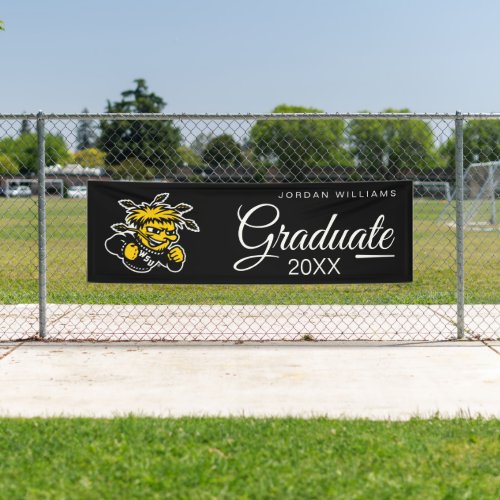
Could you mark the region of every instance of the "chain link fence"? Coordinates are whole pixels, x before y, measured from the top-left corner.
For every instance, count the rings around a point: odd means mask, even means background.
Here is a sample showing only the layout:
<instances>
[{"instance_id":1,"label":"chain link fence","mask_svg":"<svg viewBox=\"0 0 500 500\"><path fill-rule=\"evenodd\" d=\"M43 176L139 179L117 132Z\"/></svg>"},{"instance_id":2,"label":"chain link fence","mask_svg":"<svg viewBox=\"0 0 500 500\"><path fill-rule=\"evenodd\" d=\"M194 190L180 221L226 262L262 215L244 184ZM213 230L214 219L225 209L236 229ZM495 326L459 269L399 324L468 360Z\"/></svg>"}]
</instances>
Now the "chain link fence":
<instances>
[{"instance_id":1,"label":"chain link fence","mask_svg":"<svg viewBox=\"0 0 500 500\"><path fill-rule=\"evenodd\" d=\"M499 229L496 216L499 201L500 115L330 114L235 115L43 115L0 115L0 342L40 337L50 340L250 341L343 340L446 340L458 338L498 338L500 329L499 293ZM412 180L414 184L414 282L401 284L328 285L141 285L87 283L86 276L86 181L111 179L137 181L206 183L344 182L366 180Z\"/></svg>"}]
</instances>

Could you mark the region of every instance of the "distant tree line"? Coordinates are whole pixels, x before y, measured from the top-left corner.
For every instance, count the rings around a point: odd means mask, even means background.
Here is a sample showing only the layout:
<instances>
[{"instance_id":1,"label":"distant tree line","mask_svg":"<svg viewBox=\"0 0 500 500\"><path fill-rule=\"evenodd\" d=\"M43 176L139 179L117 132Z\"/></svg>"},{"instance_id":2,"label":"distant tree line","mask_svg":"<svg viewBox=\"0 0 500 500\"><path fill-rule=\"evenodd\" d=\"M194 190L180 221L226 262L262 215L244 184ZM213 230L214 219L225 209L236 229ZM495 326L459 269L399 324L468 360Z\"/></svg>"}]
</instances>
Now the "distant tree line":
<instances>
[{"instance_id":1,"label":"distant tree line","mask_svg":"<svg viewBox=\"0 0 500 500\"><path fill-rule=\"evenodd\" d=\"M451 173L454 168L455 137L452 132L442 129L442 123L413 119L401 120L355 119L348 121L337 119L320 119L302 120L286 119L256 120L242 140L233 133L217 133L213 130L201 131L189 144L183 143L180 127L169 120L132 121L123 119L101 121L81 120L77 125L75 151L70 151L62 134L46 134L46 160L48 165L75 163L90 167L102 166L115 178L150 179L172 175L181 167L190 167L206 172L243 171L263 180L269 170L294 180L306 180L310 172L339 167L363 174L394 177L424 174L432 170L442 169ZM17 136L0 138L0 175L35 175L37 168L37 137L29 120L22 120ZM465 167L474 162L500 160L500 120L466 122L464 129L464 153ZM167 104L161 97L150 91L144 79L136 79L134 88L121 93L121 100L107 102L106 112L115 114L128 113L161 113ZM282 104L273 109L273 113L323 113L320 109ZM385 109L386 113L410 112L408 109Z\"/></svg>"}]
</instances>

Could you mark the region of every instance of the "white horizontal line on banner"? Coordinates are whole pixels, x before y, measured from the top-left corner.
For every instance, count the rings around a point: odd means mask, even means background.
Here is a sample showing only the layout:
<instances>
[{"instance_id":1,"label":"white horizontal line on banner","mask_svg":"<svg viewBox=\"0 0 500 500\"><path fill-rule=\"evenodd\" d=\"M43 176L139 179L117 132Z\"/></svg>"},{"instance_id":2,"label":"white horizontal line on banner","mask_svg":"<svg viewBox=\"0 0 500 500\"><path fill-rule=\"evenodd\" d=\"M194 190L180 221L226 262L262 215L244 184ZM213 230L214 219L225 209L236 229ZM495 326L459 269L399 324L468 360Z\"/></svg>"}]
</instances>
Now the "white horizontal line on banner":
<instances>
[{"instance_id":1,"label":"white horizontal line on banner","mask_svg":"<svg viewBox=\"0 0 500 500\"><path fill-rule=\"evenodd\" d=\"M396 256L393 254L356 254L355 257L356 259L360 259L379 258L393 258Z\"/></svg>"}]
</instances>

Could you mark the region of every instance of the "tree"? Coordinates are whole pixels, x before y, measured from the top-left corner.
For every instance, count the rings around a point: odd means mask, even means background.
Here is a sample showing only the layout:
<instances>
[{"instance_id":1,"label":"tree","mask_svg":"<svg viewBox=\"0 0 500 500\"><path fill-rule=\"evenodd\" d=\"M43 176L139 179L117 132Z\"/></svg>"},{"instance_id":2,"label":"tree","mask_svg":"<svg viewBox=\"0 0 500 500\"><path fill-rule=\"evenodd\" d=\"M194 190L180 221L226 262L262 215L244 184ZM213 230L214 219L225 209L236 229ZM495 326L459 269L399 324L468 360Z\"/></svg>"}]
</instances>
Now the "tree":
<instances>
[{"instance_id":1,"label":"tree","mask_svg":"<svg viewBox=\"0 0 500 500\"><path fill-rule=\"evenodd\" d=\"M349 131L351 150L357 165L374 174L397 176L401 174L405 175L410 170L416 173L428 171L441 165L437 152L431 127L428 123L420 120L411 119L380 120L375 118L366 120L359 119L352 121ZM408 113L409 109L386 109L384 113Z\"/></svg>"},{"instance_id":2,"label":"tree","mask_svg":"<svg viewBox=\"0 0 500 500\"><path fill-rule=\"evenodd\" d=\"M106 164L111 165L121 164L128 159L136 159L147 167L151 167L156 175L174 170L178 159L177 150L181 143L181 132L169 121L154 121L106 120L101 122L101 134L97 142L97 147L106 153ZM113 103L108 100L107 113L160 113L166 105L163 99L155 94L149 92L145 80L137 78L135 89L122 92L122 100Z\"/></svg>"},{"instance_id":3,"label":"tree","mask_svg":"<svg viewBox=\"0 0 500 500\"><path fill-rule=\"evenodd\" d=\"M15 138L5 138L0 141L0 152L9 156L19 167L19 174L26 175L38 172L38 139L36 134L32 133L27 133ZM46 151L45 157L47 165L59 164L64 165L71 159L71 155L68 149L63 137L58 135L47 134L45 139Z\"/></svg>"},{"instance_id":4,"label":"tree","mask_svg":"<svg viewBox=\"0 0 500 500\"><path fill-rule=\"evenodd\" d=\"M180 146L177 150L178 159L180 164L185 165L192 167L201 167L203 164L203 160L193 149L186 146Z\"/></svg>"},{"instance_id":5,"label":"tree","mask_svg":"<svg viewBox=\"0 0 500 500\"><path fill-rule=\"evenodd\" d=\"M269 165L276 165L285 175L289 175L298 180L305 178L304 167L346 166L351 163L349 152L344 148L344 122L338 119L322 120L278 120L258 121L250 130L250 140L255 156L262 162ZM321 113L322 110L297 106L279 105L274 109L272 113Z\"/></svg>"},{"instance_id":6,"label":"tree","mask_svg":"<svg viewBox=\"0 0 500 500\"><path fill-rule=\"evenodd\" d=\"M376 173L379 170L386 167L386 158L388 147L388 142L386 132L386 123L377 119L369 119L367 120L352 120L349 130L349 136L351 144L351 150L355 159L357 164L364 167L369 171Z\"/></svg>"},{"instance_id":7,"label":"tree","mask_svg":"<svg viewBox=\"0 0 500 500\"><path fill-rule=\"evenodd\" d=\"M106 154L98 149L96 148L89 148L80 150L74 153L73 157L75 162L85 167L103 167L105 164L105 160Z\"/></svg>"},{"instance_id":8,"label":"tree","mask_svg":"<svg viewBox=\"0 0 500 500\"><path fill-rule=\"evenodd\" d=\"M31 129L31 125L28 119L24 118L21 122L20 133L19 131L20 135L21 135L30 133Z\"/></svg>"},{"instance_id":9,"label":"tree","mask_svg":"<svg viewBox=\"0 0 500 500\"><path fill-rule=\"evenodd\" d=\"M5 29L4 22L0 20L0 31L4 31Z\"/></svg>"},{"instance_id":10,"label":"tree","mask_svg":"<svg viewBox=\"0 0 500 500\"><path fill-rule=\"evenodd\" d=\"M77 128L77 135L76 139L77 143L76 148L78 151L86 149L94 148L97 138L96 127L95 123L91 120L79 120ZM89 112L87 108L84 108L82 113L88 114Z\"/></svg>"},{"instance_id":11,"label":"tree","mask_svg":"<svg viewBox=\"0 0 500 500\"><path fill-rule=\"evenodd\" d=\"M205 163L212 168L221 167L225 168L232 167L239 167L243 161L243 155L241 147L231 135L223 134L212 139L207 145L202 157Z\"/></svg>"},{"instance_id":12,"label":"tree","mask_svg":"<svg viewBox=\"0 0 500 500\"><path fill-rule=\"evenodd\" d=\"M495 161L500 161L500 120L471 120L464 124L463 140L464 142L464 168L466 168L472 163ZM448 169L453 171L455 167L455 135L453 134L443 145L440 150L442 156L445 164Z\"/></svg>"},{"instance_id":13,"label":"tree","mask_svg":"<svg viewBox=\"0 0 500 500\"><path fill-rule=\"evenodd\" d=\"M191 144L191 149L201 156L206 148L208 144L214 137L214 133L206 133L202 132L198 134Z\"/></svg>"},{"instance_id":14,"label":"tree","mask_svg":"<svg viewBox=\"0 0 500 500\"><path fill-rule=\"evenodd\" d=\"M11 157L4 153L0 153L0 176L4 176L8 175L10 176L15 175L19 173L19 166Z\"/></svg>"},{"instance_id":15,"label":"tree","mask_svg":"<svg viewBox=\"0 0 500 500\"><path fill-rule=\"evenodd\" d=\"M156 176L153 168L146 165L138 159L128 158L122 162L117 164L109 165L107 171L114 179L137 180L152 180Z\"/></svg>"}]
</instances>

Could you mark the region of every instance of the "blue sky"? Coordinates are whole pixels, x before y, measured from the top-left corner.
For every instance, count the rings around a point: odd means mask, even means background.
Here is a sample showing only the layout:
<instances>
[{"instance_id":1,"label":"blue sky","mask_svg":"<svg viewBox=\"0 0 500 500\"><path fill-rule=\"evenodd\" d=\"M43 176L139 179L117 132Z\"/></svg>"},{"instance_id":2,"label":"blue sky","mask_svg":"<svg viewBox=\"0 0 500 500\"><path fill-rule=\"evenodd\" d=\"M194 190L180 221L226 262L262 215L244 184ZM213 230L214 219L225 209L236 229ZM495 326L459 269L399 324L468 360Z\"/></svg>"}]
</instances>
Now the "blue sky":
<instances>
[{"instance_id":1,"label":"blue sky","mask_svg":"<svg viewBox=\"0 0 500 500\"><path fill-rule=\"evenodd\" d=\"M417 112L500 111L500 39L499 34L500 2L493 0L413 0L329 0L255 0L249 1L209 0L87 0L83 2L56 0L4 0L0 5L0 19L5 20L6 32L0 32L0 113L43 110L47 112L79 112L85 106L93 112L104 111L106 99L118 100L121 91L132 86L133 78L144 77L151 89L168 101L166 112L266 112L282 102L317 107L330 112L367 110L376 111L389 107L408 107Z\"/></svg>"}]
</instances>

